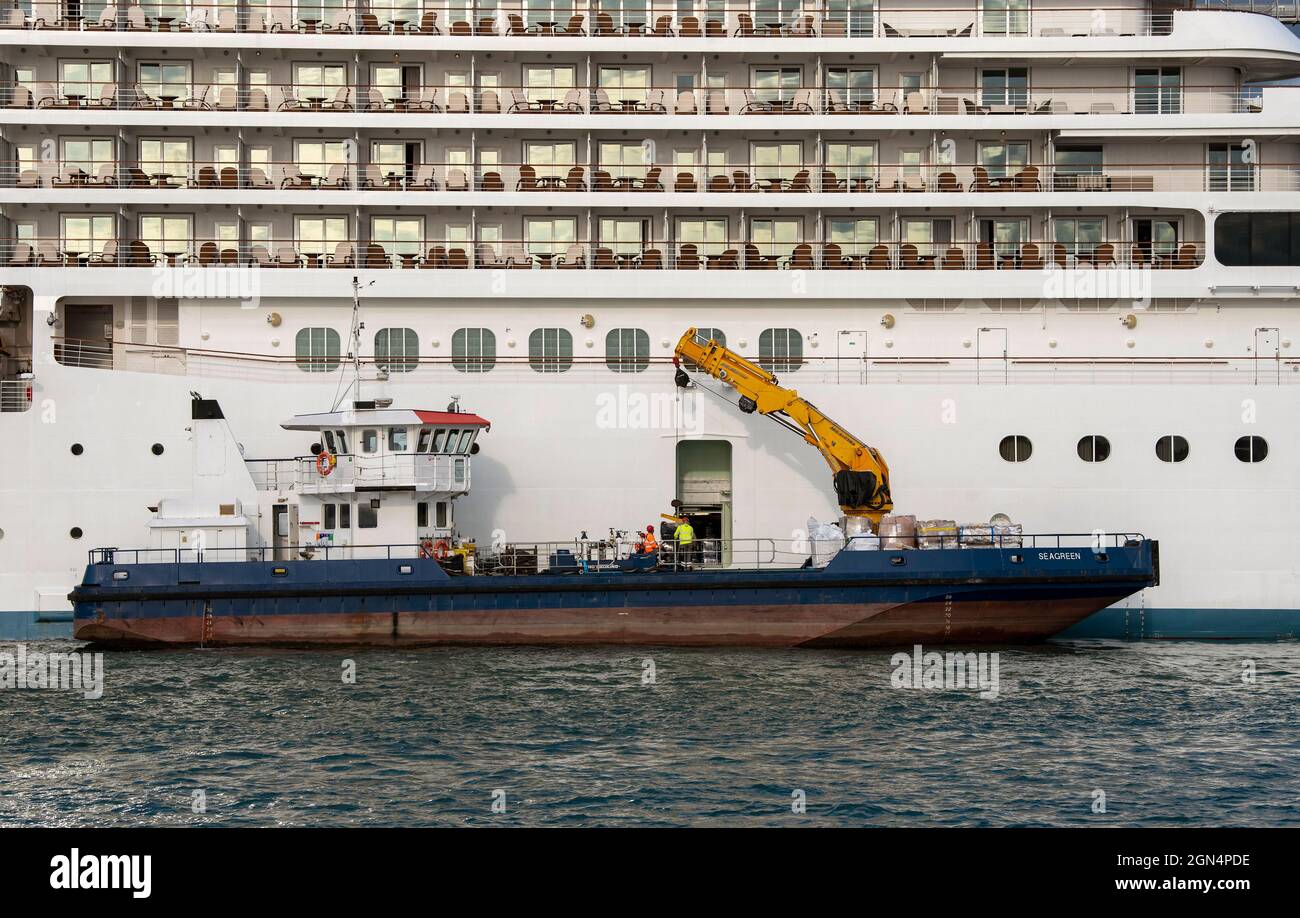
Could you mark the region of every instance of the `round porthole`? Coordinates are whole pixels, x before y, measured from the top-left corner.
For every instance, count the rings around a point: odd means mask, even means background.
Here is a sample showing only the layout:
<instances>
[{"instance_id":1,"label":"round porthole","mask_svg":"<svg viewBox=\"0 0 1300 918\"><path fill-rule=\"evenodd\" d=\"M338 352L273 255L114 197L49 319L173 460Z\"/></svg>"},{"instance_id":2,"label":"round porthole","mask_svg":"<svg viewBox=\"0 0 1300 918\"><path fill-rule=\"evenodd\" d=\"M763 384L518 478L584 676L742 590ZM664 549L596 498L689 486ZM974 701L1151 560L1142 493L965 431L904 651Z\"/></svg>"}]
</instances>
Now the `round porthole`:
<instances>
[{"instance_id":1,"label":"round porthole","mask_svg":"<svg viewBox=\"0 0 1300 918\"><path fill-rule=\"evenodd\" d=\"M1086 462L1103 462L1109 457L1111 450L1111 445L1106 437L1098 435L1090 435L1079 439L1077 446L1077 451L1079 458Z\"/></svg>"},{"instance_id":2,"label":"round porthole","mask_svg":"<svg viewBox=\"0 0 1300 918\"><path fill-rule=\"evenodd\" d=\"M1234 446L1234 451L1237 459L1242 462L1253 463L1262 461L1268 456L1268 444L1264 438L1257 436L1243 436L1237 440Z\"/></svg>"},{"instance_id":3,"label":"round porthole","mask_svg":"<svg viewBox=\"0 0 1300 918\"><path fill-rule=\"evenodd\" d=\"M1032 452L1032 444L1028 437L1021 435L1008 435L1001 440L999 446L999 453L1004 460L1010 462L1022 462L1027 460Z\"/></svg>"},{"instance_id":4,"label":"round porthole","mask_svg":"<svg viewBox=\"0 0 1300 918\"><path fill-rule=\"evenodd\" d=\"M164 451L164 446L160 443L154 443L151 447L151 452L156 456L162 455Z\"/></svg>"},{"instance_id":5,"label":"round porthole","mask_svg":"<svg viewBox=\"0 0 1300 918\"><path fill-rule=\"evenodd\" d=\"M84 448L82 444L78 443L73 443L70 448L71 453L75 456L80 456L84 452Z\"/></svg>"},{"instance_id":6,"label":"round porthole","mask_svg":"<svg viewBox=\"0 0 1300 918\"><path fill-rule=\"evenodd\" d=\"M1155 450L1158 457L1161 461L1177 463L1185 460L1189 453L1189 444L1185 437L1177 435L1168 435L1160 438L1156 443Z\"/></svg>"},{"instance_id":7,"label":"round porthole","mask_svg":"<svg viewBox=\"0 0 1300 918\"><path fill-rule=\"evenodd\" d=\"M83 530L79 527L72 527L69 533L70 537L74 539L80 539L83 535Z\"/></svg>"},{"instance_id":8,"label":"round porthole","mask_svg":"<svg viewBox=\"0 0 1300 918\"><path fill-rule=\"evenodd\" d=\"M313 456L319 455L323 451L323 447L321 443L317 442L310 445L310 451Z\"/></svg>"}]
</instances>

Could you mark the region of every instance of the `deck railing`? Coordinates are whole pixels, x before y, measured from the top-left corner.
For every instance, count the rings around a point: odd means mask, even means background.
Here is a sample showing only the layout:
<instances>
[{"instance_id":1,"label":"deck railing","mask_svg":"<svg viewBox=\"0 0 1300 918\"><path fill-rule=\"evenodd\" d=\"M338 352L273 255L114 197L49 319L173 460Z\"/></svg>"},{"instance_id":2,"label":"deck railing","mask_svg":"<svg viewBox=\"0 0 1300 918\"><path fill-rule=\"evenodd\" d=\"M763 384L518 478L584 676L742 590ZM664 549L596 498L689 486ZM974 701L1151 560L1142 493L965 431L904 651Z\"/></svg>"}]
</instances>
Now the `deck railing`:
<instances>
[{"instance_id":1,"label":"deck railing","mask_svg":"<svg viewBox=\"0 0 1300 918\"><path fill-rule=\"evenodd\" d=\"M6 379L0 380L0 412L24 412L31 408L33 397L33 378L20 379Z\"/></svg>"},{"instance_id":2,"label":"deck railing","mask_svg":"<svg viewBox=\"0 0 1300 918\"><path fill-rule=\"evenodd\" d=\"M628 40L679 39L719 40L802 39L1014 39L1119 38L1169 34L1174 27L1176 10L1150 11L1145 4L1035 8L1028 2L1009 2L1000 9L985 8L978 2L927 8L895 3L873 4L867 0L820 2L816 0L699 0L686 15L676 0L606 3L547 2L539 4L509 0L438 3L404 0L383 2L243 4L234 2L148 3L141 5L65 7L62 3L33 1L29 15L16 9L0 18L0 27L9 29L191 33L249 32L301 37L305 42L347 35L413 38L445 35L468 40L505 37L522 41L540 38Z\"/></svg>"}]
</instances>

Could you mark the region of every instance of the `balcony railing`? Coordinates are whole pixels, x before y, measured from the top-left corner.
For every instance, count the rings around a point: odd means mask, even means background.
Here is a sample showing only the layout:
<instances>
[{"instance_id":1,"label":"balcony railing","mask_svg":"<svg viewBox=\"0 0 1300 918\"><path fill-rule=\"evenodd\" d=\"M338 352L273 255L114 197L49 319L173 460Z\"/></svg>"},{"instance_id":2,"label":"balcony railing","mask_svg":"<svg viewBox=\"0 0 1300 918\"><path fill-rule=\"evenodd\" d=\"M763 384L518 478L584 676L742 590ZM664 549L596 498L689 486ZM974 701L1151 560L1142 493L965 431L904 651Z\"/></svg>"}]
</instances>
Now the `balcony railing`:
<instances>
[{"instance_id":1,"label":"balcony railing","mask_svg":"<svg viewBox=\"0 0 1300 918\"><path fill-rule=\"evenodd\" d=\"M154 254L145 242L136 239L123 246L110 242L94 245L51 240L14 242L0 240L0 262L15 267L249 267L309 270L336 268L366 269L703 270L1022 270L1138 268L1191 269L1204 262L1204 243L1197 241L1155 244L1136 242L886 242L846 240L819 242L740 240L631 245L598 242L546 243L519 241L477 242L431 240L390 243L346 241L308 242L278 239L242 246L233 243L176 241L163 255ZM68 356L73 360L102 358L78 354Z\"/></svg>"},{"instance_id":2,"label":"balcony railing","mask_svg":"<svg viewBox=\"0 0 1300 918\"><path fill-rule=\"evenodd\" d=\"M30 409L33 398L33 378L28 374L27 378L7 379L0 380L0 412L22 412Z\"/></svg>"},{"instance_id":3,"label":"balcony railing","mask_svg":"<svg viewBox=\"0 0 1300 918\"><path fill-rule=\"evenodd\" d=\"M729 166L668 168L657 165L502 163L474 168L463 163L374 164L272 162L246 167L186 162L126 164L87 161L39 164L32 168L0 163L0 188L93 190L98 189L142 190L454 192L721 194L761 194L770 202L772 193L856 195L907 193L1066 193L1300 192L1300 163L1122 163L1088 167L1041 164L1001 165L995 163L932 165L899 164L735 163Z\"/></svg>"},{"instance_id":4,"label":"balcony railing","mask_svg":"<svg viewBox=\"0 0 1300 918\"><path fill-rule=\"evenodd\" d=\"M1144 118L1180 114L1256 114L1275 104L1280 112L1295 104L1296 86L1187 85L1156 90L1132 85L1011 87L995 91L973 84L946 84L925 89L879 86L848 88L821 87L719 86L701 89L637 85L622 88L566 86L548 88L509 86L468 88L462 85L272 84L246 87L200 81L165 84L36 81L0 84L0 108L43 111L267 112L330 115L351 113L409 115L651 115L655 116L758 115L988 116L993 115L1140 115Z\"/></svg>"},{"instance_id":5,"label":"balcony railing","mask_svg":"<svg viewBox=\"0 0 1300 918\"><path fill-rule=\"evenodd\" d=\"M1133 37L1171 33L1175 14L1172 10L1151 11L1146 4L1033 8L1029 2L1009 2L996 11L977 2L924 9L905 4L873 4L866 0L826 3L809 0L753 0L745 3L705 0L693 5L692 14L682 13L676 0L648 0L620 4L555 2L541 6L516 0L481 3L361 2L334 4L269 3L256 6L231 2L107 6L96 13L84 13L80 6L34 0L29 16L14 8L0 15L0 29L157 32L168 33L242 32L308 36L354 35L404 37L447 35L466 38L505 37L522 40L543 37L610 39L853 39L912 40L916 39Z\"/></svg>"}]
</instances>

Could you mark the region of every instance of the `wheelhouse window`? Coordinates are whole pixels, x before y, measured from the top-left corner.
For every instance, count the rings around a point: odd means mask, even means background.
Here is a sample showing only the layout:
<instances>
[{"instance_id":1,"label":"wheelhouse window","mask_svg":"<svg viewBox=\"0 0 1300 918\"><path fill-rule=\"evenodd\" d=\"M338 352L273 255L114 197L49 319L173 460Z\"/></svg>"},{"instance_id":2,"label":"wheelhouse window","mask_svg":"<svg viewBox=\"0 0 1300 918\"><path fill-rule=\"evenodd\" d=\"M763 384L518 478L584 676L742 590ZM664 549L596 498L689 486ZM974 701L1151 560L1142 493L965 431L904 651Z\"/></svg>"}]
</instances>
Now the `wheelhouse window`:
<instances>
[{"instance_id":1,"label":"wheelhouse window","mask_svg":"<svg viewBox=\"0 0 1300 918\"><path fill-rule=\"evenodd\" d=\"M452 364L455 369L467 373L486 373L494 367L496 354L496 341L494 332L486 328L460 328L452 336Z\"/></svg>"},{"instance_id":2,"label":"wheelhouse window","mask_svg":"<svg viewBox=\"0 0 1300 918\"><path fill-rule=\"evenodd\" d=\"M801 333L797 329L789 328L771 328L763 330L759 338L759 366L772 373L781 373L797 371L802 364L803 340Z\"/></svg>"},{"instance_id":3,"label":"wheelhouse window","mask_svg":"<svg viewBox=\"0 0 1300 918\"><path fill-rule=\"evenodd\" d=\"M529 363L531 368L538 372L547 373L558 373L566 371L571 368L573 361L573 341L571 333L565 328L538 328L531 332L529 338Z\"/></svg>"},{"instance_id":4,"label":"wheelhouse window","mask_svg":"<svg viewBox=\"0 0 1300 918\"><path fill-rule=\"evenodd\" d=\"M612 371L623 373L642 372L648 368L650 346L648 332L635 328L614 328L606 335L606 363Z\"/></svg>"},{"instance_id":5,"label":"wheelhouse window","mask_svg":"<svg viewBox=\"0 0 1300 918\"><path fill-rule=\"evenodd\" d=\"M332 328L318 327L309 327L298 330L295 340L295 357L298 367L305 372L331 372L339 367L341 346L339 333Z\"/></svg>"},{"instance_id":6,"label":"wheelhouse window","mask_svg":"<svg viewBox=\"0 0 1300 918\"><path fill-rule=\"evenodd\" d=\"M1139 68L1134 71L1134 111L1138 114L1164 114L1179 113L1181 109L1182 74L1180 67L1160 67L1156 68Z\"/></svg>"},{"instance_id":7,"label":"wheelhouse window","mask_svg":"<svg viewBox=\"0 0 1300 918\"><path fill-rule=\"evenodd\" d=\"M412 328L382 328L375 333L375 361L378 368L390 373L403 373L412 371L417 368L419 360L419 342L417 333Z\"/></svg>"},{"instance_id":8,"label":"wheelhouse window","mask_svg":"<svg viewBox=\"0 0 1300 918\"><path fill-rule=\"evenodd\" d=\"M361 444L362 452L366 454L372 454L378 451L379 447L379 433L377 429L364 429L361 434Z\"/></svg>"},{"instance_id":9,"label":"wheelhouse window","mask_svg":"<svg viewBox=\"0 0 1300 918\"><path fill-rule=\"evenodd\" d=\"M408 430L404 427L389 427L387 433L387 447L390 452L406 452L408 445Z\"/></svg>"}]
</instances>

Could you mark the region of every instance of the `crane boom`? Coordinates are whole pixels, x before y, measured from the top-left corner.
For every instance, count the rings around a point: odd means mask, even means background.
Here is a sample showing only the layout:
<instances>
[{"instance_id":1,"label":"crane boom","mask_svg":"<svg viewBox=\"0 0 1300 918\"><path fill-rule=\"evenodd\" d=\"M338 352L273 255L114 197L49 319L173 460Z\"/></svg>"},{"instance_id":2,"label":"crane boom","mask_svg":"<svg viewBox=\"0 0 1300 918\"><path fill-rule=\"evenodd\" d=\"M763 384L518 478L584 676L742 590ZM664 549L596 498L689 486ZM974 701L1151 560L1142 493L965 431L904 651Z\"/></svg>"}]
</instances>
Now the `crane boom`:
<instances>
[{"instance_id":1,"label":"crane boom","mask_svg":"<svg viewBox=\"0 0 1300 918\"><path fill-rule=\"evenodd\" d=\"M683 334L675 349L676 383L684 387L690 383L685 367L693 367L735 389L740 395L738 408L745 413L757 412L778 422L818 449L831 470L838 503L845 515L869 518L876 529L881 518L892 510L888 466L877 450L864 443L791 389L782 388L774 375L711 339L703 339L694 327Z\"/></svg>"}]
</instances>

